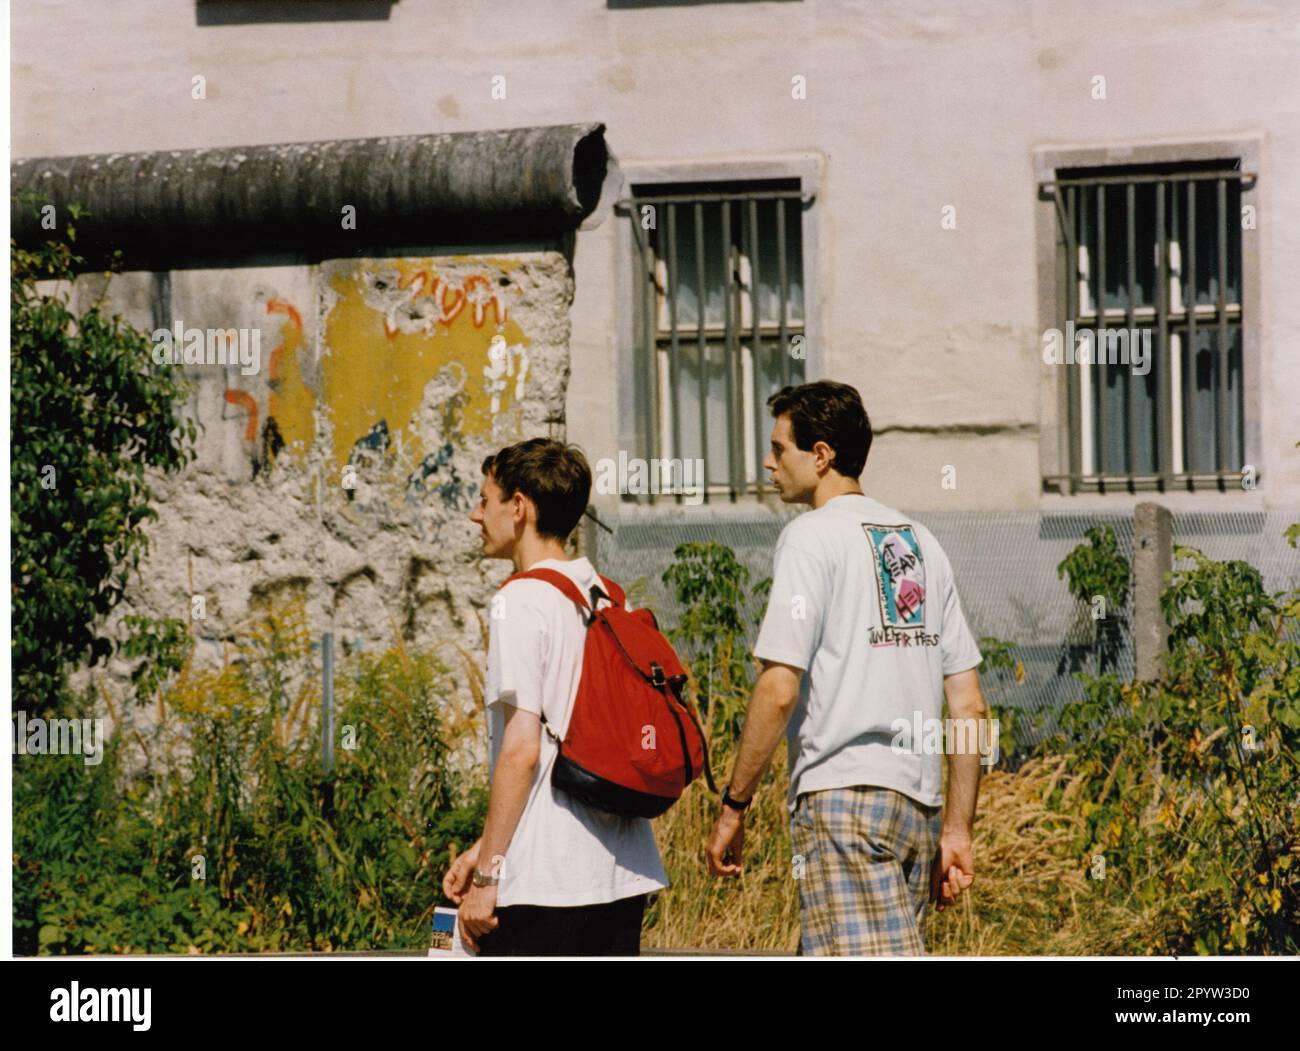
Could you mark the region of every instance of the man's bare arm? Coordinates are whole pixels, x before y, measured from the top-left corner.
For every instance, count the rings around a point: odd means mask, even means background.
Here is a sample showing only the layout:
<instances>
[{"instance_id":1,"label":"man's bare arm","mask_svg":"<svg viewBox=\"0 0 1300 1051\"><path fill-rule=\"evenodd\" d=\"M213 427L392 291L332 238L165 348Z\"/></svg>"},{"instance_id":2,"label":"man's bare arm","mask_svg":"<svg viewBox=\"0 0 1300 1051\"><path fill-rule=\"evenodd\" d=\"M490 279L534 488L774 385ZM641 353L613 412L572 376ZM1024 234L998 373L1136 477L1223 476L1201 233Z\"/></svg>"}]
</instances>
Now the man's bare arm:
<instances>
[{"instance_id":1,"label":"man's bare arm","mask_svg":"<svg viewBox=\"0 0 1300 1051\"><path fill-rule=\"evenodd\" d=\"M481 841L479 868L489 874L500 874L497 869L508 848L525 807L540 754L541 721L535 713L507 706L501 749L490 787L488 812Z\"/></svg>"},{"instance_id":2,"label":"man's bare arm","mask_svg":"<svg viewBox=\"0 0 1300 1051\"><path fill-rule=\"evenodd\" d=\"M967 749L965 754L949 754L947 758L948 768L948 781L943 824L943 832L969 837L972 831L976 808L981 769L981 757L977 749ZM988 709L983 697L976 669L972 668L944 678L944 689L950 718L954 720L975 720L974 726L982 726L979 720L988 720ZM977 740L985 740L988 731L986 725ZM975 743L968 734L963 738L969 743Z\"/></svg>"},{"instance_id":3,"label":"man's bare arm","mask_svg":"<svg viewBox=\"0 0 1300 1051\"><path fill-rule=\"evenodd\" d=\"M948 754L948 782L941 835L931 872L930 897L940 911L954 904L958 896L973 884L975 877L973 829L981 770L980 741L987 740L988 727L980 721L988 719L988 710L983 698L976 670L972 668L945 678L944 687L950 718L954 720L972 720L977 732L973 739L969 734L959 738L966 742L962 754ZM982 725L985 733L977 733Z\"/></svg>"},{"instance_id":4,"label":"man's bare arm","mask_svg":"<svg viewBox=\"0 0 1300 1051\"><path fill-rule=\"evenodd\" d=\"M476 867L487 875L502 878L502 863L526 804L539 759L541 723L538 715L512 706L507 707L501 748L491 782L488 811L483 834L475 848ZM496 929L500 925L496 915L497 886L493 884L484 886L470 886L459 904L458 919L462 939L473 952L479 951L478 938Z\"/></svg>"},{"instance_id":5,"label":"man's bare arm","mask_svg":"<svg viewBox=\"0 0 1300 1051\"><path fill-rule=\"evenodd\" d=\"M798 700L802 671L797 667L765 661L748 707L740 744L730 783L731 798L739 804L751 799L773 755ZM706 847L707 866L713 875L735 877L740 875L744 837L743 813L724 805Z\"/></svg>"},{"instance_id":6,"label":"man's bare arm","mask_svg":"<svg viewBox=\"0 0 1300 1051\"><path fill-rule=\"evenodd\" d=\"M741 801L751 798L778 745L798 699L802 670L793 666L765 661L748 707L740 744L730 783L732 797Z\"/></svg>"}]
</instances>

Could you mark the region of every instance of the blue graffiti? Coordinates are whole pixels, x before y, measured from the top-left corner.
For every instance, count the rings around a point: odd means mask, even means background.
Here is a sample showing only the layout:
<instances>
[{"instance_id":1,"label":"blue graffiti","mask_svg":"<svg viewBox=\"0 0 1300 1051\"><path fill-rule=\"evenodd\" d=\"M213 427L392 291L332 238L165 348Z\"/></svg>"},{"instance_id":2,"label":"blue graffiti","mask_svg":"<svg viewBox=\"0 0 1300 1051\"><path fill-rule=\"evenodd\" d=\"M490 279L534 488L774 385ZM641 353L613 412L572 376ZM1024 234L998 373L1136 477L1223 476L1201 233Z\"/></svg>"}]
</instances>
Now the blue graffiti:
<instances>
[{"instance_id":1,"label":"blue graffiti","mask_svg":"<svg viewBox=\"0 0 1300 1051\"><path fill-rule=\"evenodd\" d=\"M453 460L454 446L448 442L436 451L426 456L407 480L407 499L417 503L422 502L431 493L440 498L444 506L453 511L469 507L469 496L465 481L461 478ZM438 484L429 484L429 478L439 476Z\"/></svg>"}]
</instances>

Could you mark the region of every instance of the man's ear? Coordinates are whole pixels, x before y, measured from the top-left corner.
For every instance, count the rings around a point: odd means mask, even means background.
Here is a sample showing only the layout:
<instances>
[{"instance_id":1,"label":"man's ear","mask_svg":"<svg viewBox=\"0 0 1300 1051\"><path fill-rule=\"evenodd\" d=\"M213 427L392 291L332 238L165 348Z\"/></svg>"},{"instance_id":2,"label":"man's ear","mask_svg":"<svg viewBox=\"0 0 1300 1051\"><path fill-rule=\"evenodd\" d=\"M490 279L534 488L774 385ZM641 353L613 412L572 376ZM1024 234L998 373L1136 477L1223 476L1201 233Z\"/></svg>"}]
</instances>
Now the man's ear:
<instances>
[{"instance_id":1,"label":"man's ear","mask_svg":"<svg viewBox=\"0 0 1300 1051\"><path fill-rule=\"evenodd\" d=\"M828 469L832 468L835 455L835 451L825 441L819 441L814 444L813 450L818 458L819 470L823 468Z\"/></svg>"},{"instance_id":2,"label":"man's ear","mask_svg":"<svg viewBox=\"0 0 1300 1051\"><path fill-rule=\"evenodd\" d=\"M516 526L523 527L527 525L531 514L534 524L536 519L536 510L531 500L522 493L516 492L512 498L513 508L512 519Z\"/></svg>"}]
</instances>

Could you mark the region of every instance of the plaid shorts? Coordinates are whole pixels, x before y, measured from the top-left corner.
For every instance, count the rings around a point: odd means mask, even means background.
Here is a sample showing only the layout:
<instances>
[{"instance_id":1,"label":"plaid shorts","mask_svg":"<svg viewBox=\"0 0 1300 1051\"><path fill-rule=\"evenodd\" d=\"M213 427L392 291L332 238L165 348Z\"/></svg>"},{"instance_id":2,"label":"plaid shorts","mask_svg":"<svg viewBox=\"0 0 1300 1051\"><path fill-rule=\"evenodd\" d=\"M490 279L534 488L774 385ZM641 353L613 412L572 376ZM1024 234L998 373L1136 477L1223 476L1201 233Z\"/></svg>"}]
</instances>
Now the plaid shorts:
<instances>
[{"instance_id":1,"label":"plaid shorts","mask_svg":"<svg viewBox=\"0 0 1300 1051\"><path fill-rule=\"evenodd\" d=\"M924 955L920 926L929 895L929 879L942 825L942 807L926 807L898 791L874 786L854 786L800 794L792 819L792 841L799 891L801 922L801 955Z\"/></svg>"}]
</instances>

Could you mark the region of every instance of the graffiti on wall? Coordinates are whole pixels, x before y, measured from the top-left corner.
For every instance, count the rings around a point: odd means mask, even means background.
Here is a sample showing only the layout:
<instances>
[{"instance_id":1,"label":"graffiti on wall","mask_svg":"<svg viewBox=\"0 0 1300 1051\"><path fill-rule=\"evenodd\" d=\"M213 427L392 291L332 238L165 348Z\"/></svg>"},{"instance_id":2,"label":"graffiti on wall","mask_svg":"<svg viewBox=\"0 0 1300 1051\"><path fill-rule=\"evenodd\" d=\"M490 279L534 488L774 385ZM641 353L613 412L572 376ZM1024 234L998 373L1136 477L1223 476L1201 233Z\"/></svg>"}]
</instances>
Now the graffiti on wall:
<instances>
[{"instance_id":1,"label":"graffiti on wall","mask_svg":"<svg viewBox=\"0 0 1300 1051\"><path fill-rule=\"evenodd\" d=\"M512 272L519 264L510 259L455 257L439 260L340 261L322 268L318 293L320 329L315 348L305 329L301 307L267 292L258 295L267 313L281 321L261 390L227 388L223 397L232 415L243 415L242 438L256 474L270 470L281 457L302 461L326 432L334 465L383 462L404 473L406 500L418 500L431 493L448 508L467 508L473 491L454 462L454 451L472 438L522 437L517 409L528 387L528 338L510 315L523 291ZM318 417L329 425L318 433Z\"/></svg>"}]
</instances>

